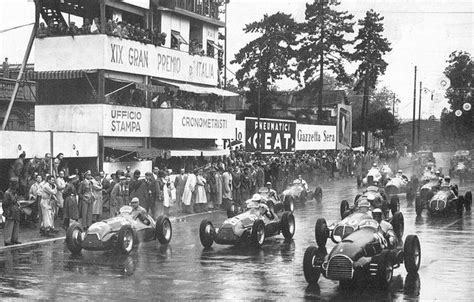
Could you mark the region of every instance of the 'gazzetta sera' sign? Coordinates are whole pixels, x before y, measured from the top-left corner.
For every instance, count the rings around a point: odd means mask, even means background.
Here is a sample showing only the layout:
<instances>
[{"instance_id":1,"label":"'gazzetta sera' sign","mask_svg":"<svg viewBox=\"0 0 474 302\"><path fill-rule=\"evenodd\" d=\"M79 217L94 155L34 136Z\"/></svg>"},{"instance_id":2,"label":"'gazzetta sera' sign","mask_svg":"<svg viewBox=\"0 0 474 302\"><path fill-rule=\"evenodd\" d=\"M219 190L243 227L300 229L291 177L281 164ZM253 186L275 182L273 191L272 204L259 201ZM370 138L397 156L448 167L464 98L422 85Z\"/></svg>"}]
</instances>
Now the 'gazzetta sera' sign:
<instances>
[{"instance_id":1,"label":"'gazzetta sera' sign","mask_svg":"<svg viewBox=\"0 0 474 302\"><path fill-rule=\"evenodd\" d=\"M274 152L278 150L282 152L291 152L295 151L296 121L268 119L260 119L260 123L257 118L245 118L246 138L245 146L247 151L251 151Z\"/></svg>"},{"instance_id":2,"label":"'gazzetta sera' sign","mask_svg":"<svg viewBox=\"0 0 474 302\"><path fill-rule=\"evenodd\" d=\"M134 108L122 106L114 106L106 105L104 109L104 136L132 136L147 137L150 133L150 109L146 108Z\"/></svg>"},{"instance_id":3,"label":"'gazzetta sera' sign","mask_svg":"<svg viewBox=\"0 0 474 302\"><path fill-rule=\"evenodd\" d=\"M334 150L336 146L336 126L315 125L297 124L296 127L296 150Z\"/></svg>"}]
</instances>

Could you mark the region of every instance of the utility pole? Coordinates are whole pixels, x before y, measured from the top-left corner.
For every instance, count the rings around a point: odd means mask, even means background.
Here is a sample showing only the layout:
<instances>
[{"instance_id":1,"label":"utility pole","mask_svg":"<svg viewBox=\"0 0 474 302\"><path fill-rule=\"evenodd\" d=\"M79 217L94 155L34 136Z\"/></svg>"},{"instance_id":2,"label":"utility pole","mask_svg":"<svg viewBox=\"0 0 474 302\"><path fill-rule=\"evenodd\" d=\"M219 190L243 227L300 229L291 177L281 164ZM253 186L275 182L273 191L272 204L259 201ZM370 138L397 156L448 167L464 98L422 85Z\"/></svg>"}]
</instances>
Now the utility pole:
<instances>
[{"instance_id":1,"label":"utility pole","mask_svg":"<svg viewBox=\"0 0 474 302\"><path fill-rule=\"evenodd\" d=\"M227 5L229 2L229 0L226 0L224 5L225 7L225 17L224 36L224 65L224 75L223 73L224 81L224 88L228 87L227 86Z\"/></svg>"},{"instance_id":2,"label":"utility pole","mask_svg":"<svg viewBox=\"0 0 474 302\"><path fill-rule=\"evenodd\" d=\"M413 106L413 112L412 131L412 151L413 155L415 151L415 127L416 109L416 87L417 81L416 83L417 70L417 66L415 66L414 71L414 87Z\"/></svg>"},{"instance_id":3,"label":"utility pole","mask_svg":"<svg viewBox=\"0 0 474 302\"><path fill-rule=\"evenodd\" d=\"M324 41L324 5L327 0L319 0L320 7L321 31L321 46L319 56L320 54L320 77L319 75L320 83L318 101L318 121L322 123L323 105L323 73L324 63L323 59L324 53L323 45Z\"/></svg>"},{"instance_id":4,"label":"utility pole","mask_svg":"<svg viewBox=\"0 0 474 302\"><path fill-rule=\"evenodd\" d=\"M367 80L367 76L365 73L364 77L364 81L363 98L363 110L365 110L362 114L366 117L363 121L364 129L364 151L368 150L367 149L368 143L368 129L366 123L366 118L368 117L369 97L368 99L369 90L369 86Z\"/></svg>"},{"instance_id":5,"label":"utility pole","mask_svg":"<svg viewBox=\"0 0 474 302\"><path fill-rule=\"evenodd\" d=\"M418 127L417 131L418 131L417 135L419 136L417 138L418 146L422 145L420 143L420 138L421 120L421 109L422 91L422 81L420 81L419 84L419 104L418 108L419 112L418 119Z\"/></svg>"}]
</instances>

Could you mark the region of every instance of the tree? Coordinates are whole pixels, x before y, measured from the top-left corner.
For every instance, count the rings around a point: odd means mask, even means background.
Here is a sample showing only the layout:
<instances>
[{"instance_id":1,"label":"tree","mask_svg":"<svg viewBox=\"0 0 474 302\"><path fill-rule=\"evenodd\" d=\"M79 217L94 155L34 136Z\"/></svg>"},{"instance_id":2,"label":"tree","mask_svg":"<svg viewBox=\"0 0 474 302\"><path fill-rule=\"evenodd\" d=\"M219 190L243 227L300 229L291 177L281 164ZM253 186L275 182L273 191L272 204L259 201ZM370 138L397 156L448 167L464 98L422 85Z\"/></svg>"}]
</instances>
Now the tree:
<instances>
[{"instance_id":1,"label":"tree","mask_svg":"<svg viewBox=\"0 0 474 302\"><path fill-rule=\"evenodd\" d=\"M358 21L358 25L361 26L355 39L355 51L352 57L353 61L361 61L355 73L357 80L355 84L355 90L359 92L363 90L363 97L361 117L361 123L363 127L365 123L364 119L368 114L369 99L368 97L370 88L375 88L376 83L379 76L385 73L386 68L388 64L383 58L386 53L391 51L390 44L387 39L382 36L384 29L383 22L384 18L374 11L368 10L364 19ZM367 146L367 132L366 136L365 146Z\"/></svg>"},{"instance_id":2,"label":"tree","mask_svg":"<svg viewBox=\"0 0 474 302\"><path fill-rule=\"evenodd\" d=\"M338 81L345 83L349 83L349 78L344 68L343 63L350 58L350 53L346 50L346 46L352 42L345 38L345 35L353 32L353 15L332 9L340 4L336 1L332 0L316 0L311 4L306 4L305 21L301 26L301 31L300 48L298 52L296 80L300 80L301 72L305 83L313 82L317 79L320 83L319 88L318 112L322 113L322 91L323 69L325 68L333 73ZM318 114L319 119L322 115Z\"/></svg>"},{"instance_id":3,"label":"tree","mask_svg":"<svg viewBox=\"0 0 474 302\"><path fill-rule=\"evenodd\" d=\"M393 145L393 136L399 128L400 123L390 111L386 108L377 110L371 113L367 116L367 129L372 132L376 136L385 140L387 145Z\"/></svg>"},{"instance_id":4,"label":"tree","mask_svg":"<svg viewBox=\"0 0 474 302\"><path fill-rule=\"evenodd\" d=\"M253 115L257 115L260 108L263 117L270 114L275 99L269 91L272 84L277 80L293 74L292 67L287 63L295 57L295 52L291 46L296 46L296 35L298 25L290 15L279 12L271 16L265 15L262 20L248 24L244 29L245 33L257 33L261 35L244 46L235 56L235 59L230 62L240 64L240 68L236 73L236 78L240 87L247 87L251 90L247 93L247 100L250 104L249 114ZM261 104L257 104L259 99Z\"/></svg>"},{"instance_id":5,"label":"tree","mask_svg":"<svg viewBox=\"0 0 474 302\"><path fill-rule=\"evenodd\" d=\"M448 65L445 69L444 74L450 79L451 85L446 91L446 96L450 105L451 111L443 110L441 118L443 133L454 136L455 138L460 139L462 143L466 143L471 142L474 138L474 109L466 110L462 106L468 102L473 108L474 104L472 95L473 89L472 68L473 62L470 53L463 51L453 51L450 55L447 61ZM461 115L456 117L455 113L458 109Z\"/></svg>"}]
</instances>

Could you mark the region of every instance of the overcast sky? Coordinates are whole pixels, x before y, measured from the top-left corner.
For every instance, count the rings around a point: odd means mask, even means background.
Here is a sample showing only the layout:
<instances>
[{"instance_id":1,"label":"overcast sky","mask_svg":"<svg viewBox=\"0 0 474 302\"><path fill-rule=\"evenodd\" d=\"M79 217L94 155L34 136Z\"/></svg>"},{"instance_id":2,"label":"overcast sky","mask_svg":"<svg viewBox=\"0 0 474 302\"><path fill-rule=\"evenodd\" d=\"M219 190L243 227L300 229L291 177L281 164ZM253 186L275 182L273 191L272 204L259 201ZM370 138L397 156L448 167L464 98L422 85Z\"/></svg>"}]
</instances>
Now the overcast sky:
<instances>
[{"instance_id":1,"label":"overcast sky","mask_svg":"<svg viewBox=\"0 0 474 302\"><path fill-rule=\"evenodd\" d=\"M388 87L394 91L402 101L399 107L399 114L403 119L412 117L413 87L413 66L418 65L418 81L423 81L423 87L442 93L438 84L450 53L455 50L464 50L474 54L474 41L473 30L474 26L473 1L463 0L341 0L340 9L347 10L354 15L356 20L363 18L367 10L373 9L385 17L385 35L392 44L392 52L385 57L389 65L385 75L380 78L380 84ZM227 19L228 29L228 61L232 60L235 53L255 36L243 34L245 24L262 19L264 14L272 14L280 11L291 15L298 21L303 21L306 0L230 0ZM34 4L27 0L0 0L0 30L28 23L34 21ZM0 58L9 57L10 63L20 63L26 47L31 27L27 27L0 34ZM447 106L445 100L430 101L430 96L423 94L422 116L427 117L432 114L439 116L442 108ZM291 89L296 87L296 83L289 81L278 82L280 89ZM228 66L232 71L236 71L239 66ZM32 56L29 62L34 62ZM228 78L233 76L228 72Z\"/></svg>"}]
</instances>

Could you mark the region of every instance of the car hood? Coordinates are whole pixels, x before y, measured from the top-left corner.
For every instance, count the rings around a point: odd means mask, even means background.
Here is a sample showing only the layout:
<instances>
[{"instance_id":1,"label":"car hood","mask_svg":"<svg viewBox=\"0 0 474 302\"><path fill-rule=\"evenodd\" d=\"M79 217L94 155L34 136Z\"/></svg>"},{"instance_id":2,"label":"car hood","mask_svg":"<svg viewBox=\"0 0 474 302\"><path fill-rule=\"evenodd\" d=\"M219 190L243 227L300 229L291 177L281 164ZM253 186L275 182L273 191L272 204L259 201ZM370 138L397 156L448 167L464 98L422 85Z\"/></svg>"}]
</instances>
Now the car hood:
<instances>
[{"instance_id":1,"label":"car hood","mask_svg":"<svg viewBox=\"0 0 474 302\"><path fill-rule=\"evenodd\" d=\"M431 199L432 200L440 200L447 201L451 194L450 190L439 190L441 191L437 191Z\"/></svg>"},{"instance_id":2,"label":"car hood","mask_svg":"<svg viewBox=\"0 0 474 302\"><path fill-rule=\"evenodd\" d=\"M131 225L131 221L125 217L119 216L111 218L110 218L93 224L89 227L86 233L87 234L96 234L101 238L102 238L109 233L114 232L118 232L122 226L127 224Z\"/></svg>"},{"instance_id":3,"label":"car hood","mask_svg":"<svg viewBox=\"0 0 474 302\"><path fill-rule=\"evenodd\" d=\"M258 209L253 209L253 208L246 211L244 212L231 218L226 219L223 223L221 227L232 227L232 228L239 224L241 224L244 228L252 226L254 222L258 219L262 219L262 218Z\"/></svg>"}]
</instances>

